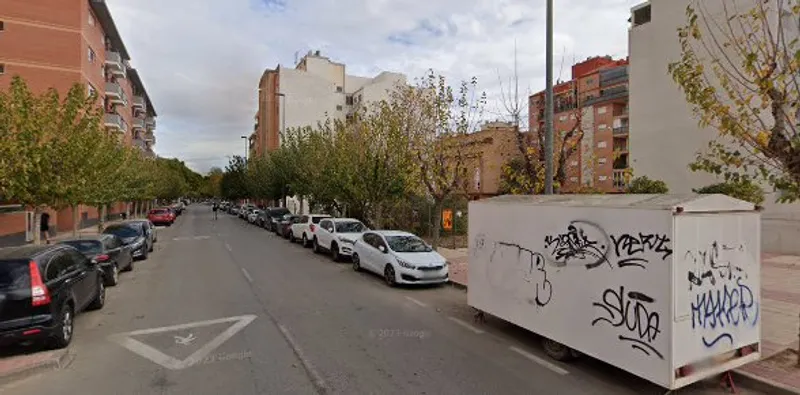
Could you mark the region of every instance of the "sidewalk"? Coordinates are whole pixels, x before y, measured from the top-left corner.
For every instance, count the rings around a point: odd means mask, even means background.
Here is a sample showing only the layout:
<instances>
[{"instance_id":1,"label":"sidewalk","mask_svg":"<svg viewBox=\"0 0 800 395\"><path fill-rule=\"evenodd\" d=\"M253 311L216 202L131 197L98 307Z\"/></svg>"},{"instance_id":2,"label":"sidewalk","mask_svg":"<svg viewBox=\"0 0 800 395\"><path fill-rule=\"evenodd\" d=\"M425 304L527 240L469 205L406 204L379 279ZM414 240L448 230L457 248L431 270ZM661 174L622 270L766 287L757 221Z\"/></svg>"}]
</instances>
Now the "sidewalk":
<instances>
[{"instance_id":1,"label":"sidewalk","mask_svg":"<svg viewBox=\"0 0 800 395\"><path fill-rule=\"evenodd\" d=\"M792 350L798 350L798 333L800 329L800 256L769 254L765 252L762 256L761 279L761 304L762 360L751 363L737 370L740 375L751 380L757 380L776 387L781 387L789 393L800 393L800 368L796 367L797 356ZM454 285L466 288L468 284L468 249L449 249L439 247L438 252L444 256L450 264L451 281Z\"/></svg>"}]
</instances>

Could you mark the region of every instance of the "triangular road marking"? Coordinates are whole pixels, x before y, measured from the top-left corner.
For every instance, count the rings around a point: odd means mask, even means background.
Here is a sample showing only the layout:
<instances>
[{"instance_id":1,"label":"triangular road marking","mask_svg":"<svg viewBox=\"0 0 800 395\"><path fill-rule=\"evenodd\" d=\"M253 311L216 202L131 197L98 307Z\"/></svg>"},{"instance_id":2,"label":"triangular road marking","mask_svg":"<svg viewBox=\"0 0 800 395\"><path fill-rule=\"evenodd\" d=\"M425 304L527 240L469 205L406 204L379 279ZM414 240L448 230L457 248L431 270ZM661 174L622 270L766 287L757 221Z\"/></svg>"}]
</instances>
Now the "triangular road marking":
<instances>
[{"instance_id":1,"label":"triangular road marking","mask_svg":"<svg viewBox=\"0 0 800 395\"><path fill-rule=\"evenodd\" d=\"M255 315L238 316L190 323L164 327L140 330L112 335L110 339L133 352L171 370L179 370L187 368L205 359L211 352L233 336L242 329L256 319ZM160 351L151 346L132 338L136 336L175 331L218 324L234 321L234 324L185 359L179 360Z\"/></svg>"}]
</instances>

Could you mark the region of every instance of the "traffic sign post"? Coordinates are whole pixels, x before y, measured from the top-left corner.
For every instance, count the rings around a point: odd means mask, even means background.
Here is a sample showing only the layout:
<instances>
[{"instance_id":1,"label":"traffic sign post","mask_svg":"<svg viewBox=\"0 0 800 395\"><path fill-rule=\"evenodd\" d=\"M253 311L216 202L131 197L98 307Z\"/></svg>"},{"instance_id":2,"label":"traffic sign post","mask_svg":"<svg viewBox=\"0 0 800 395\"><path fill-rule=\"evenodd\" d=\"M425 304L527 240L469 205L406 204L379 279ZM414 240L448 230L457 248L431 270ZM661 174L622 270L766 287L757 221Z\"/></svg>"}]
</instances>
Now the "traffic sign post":
<instances>
[{"instance_id":1,"label":"traffic sign post","mask_svg":"<svg viewBox=\"0 0 800 395\"><path fill-rule=\"evenodd\" d=\"M452 210L448 209L444 209L442 213L442 220L443 228L447 231L452 231L453 227L453 214Z\"/></svg>"}]
</instances>

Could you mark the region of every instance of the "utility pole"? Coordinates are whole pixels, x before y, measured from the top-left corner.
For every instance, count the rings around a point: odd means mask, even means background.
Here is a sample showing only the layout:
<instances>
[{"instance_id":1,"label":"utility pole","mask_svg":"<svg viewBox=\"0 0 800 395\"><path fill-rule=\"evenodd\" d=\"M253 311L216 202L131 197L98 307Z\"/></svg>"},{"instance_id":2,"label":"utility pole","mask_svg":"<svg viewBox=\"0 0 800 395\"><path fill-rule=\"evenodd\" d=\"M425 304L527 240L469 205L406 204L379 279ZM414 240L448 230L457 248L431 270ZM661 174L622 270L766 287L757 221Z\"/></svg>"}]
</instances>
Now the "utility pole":
<instances>
[{"instance_id":1,"label":"utility pole","mask_svg":"<svg viewBox=\"0 0 800 395\"><path fill-rule=\"evenodd\" d=\"M546 33L546 83L545 134L545 194L549 195L553 193L553 159L554 119L553 76L553 0L547 0Z\"/></svg>"},{"instance_id":2,"label":"utility pole","mask_svg":"<svg viewBox=\"0 0 800 395\"><path fill-rule=\"evenodd\" d=\"M247 136L241 136L242 139L244 139L245 144L244 159L246 163L248 159L249 143L249 137Z\"/></svg>"}]
</instances>

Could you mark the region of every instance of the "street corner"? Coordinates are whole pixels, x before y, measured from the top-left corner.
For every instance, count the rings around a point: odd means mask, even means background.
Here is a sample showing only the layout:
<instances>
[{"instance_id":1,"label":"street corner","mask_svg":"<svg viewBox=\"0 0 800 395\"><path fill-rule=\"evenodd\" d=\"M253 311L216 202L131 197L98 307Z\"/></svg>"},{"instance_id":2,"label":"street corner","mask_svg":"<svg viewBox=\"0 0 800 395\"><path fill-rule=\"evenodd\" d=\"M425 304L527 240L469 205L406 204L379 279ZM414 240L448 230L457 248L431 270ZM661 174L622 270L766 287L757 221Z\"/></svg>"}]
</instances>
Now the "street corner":
<instances>
[{"instance_id":1,"label":"street corner","mask_svg":"<svg viewBox=\"0 0 800 395\"><path fill-rule=\"evenodd\" d=\"M58 370L67 367L72 360L74 356L68 349L42 351L30 350L30 352L25 352L28 350L18 350L15 348L9 352L3 351L0 357L0 385L5 385L15 381L23 379L42 372Z\"/></svg>"}]
</instances>

